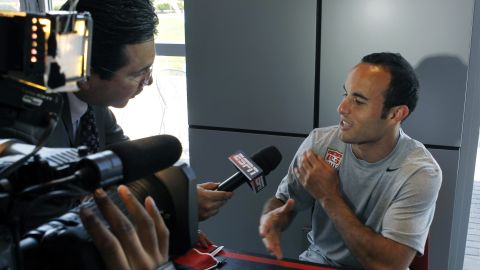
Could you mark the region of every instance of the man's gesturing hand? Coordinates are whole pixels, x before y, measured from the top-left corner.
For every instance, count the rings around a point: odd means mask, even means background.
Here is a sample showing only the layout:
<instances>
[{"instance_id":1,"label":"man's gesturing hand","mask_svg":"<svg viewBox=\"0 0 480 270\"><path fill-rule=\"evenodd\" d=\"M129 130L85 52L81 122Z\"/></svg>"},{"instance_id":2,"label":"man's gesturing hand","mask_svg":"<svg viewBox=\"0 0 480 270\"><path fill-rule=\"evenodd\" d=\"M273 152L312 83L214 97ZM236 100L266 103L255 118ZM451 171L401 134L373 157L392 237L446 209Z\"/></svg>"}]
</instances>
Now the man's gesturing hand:
<instances>
[{"instance_id":1,"label":"man's gesturing hand","mask_svg":"<svg viewBox=\"0 0 480 270\"><path fill-rule=\"evenodd\" d=\"M305 152L301 161L295 169L295 173L300 182L305 189L307 191L316 199L321 201L328 196L332 196L339 195L339 179L337 171L328 163L322 158L316 155L313 151L309 150Z\"/></svg>"},{"instance_id":2,"label":"man's gesturing hand","mask_svg":"<svg viewBox=\"0 0 480 270\"><path fill-rule=\"evenodd\" d=\"M289 199L284 205L270 211L262 215L259 228L259 233L266 248L269 253L274 256L278 259L282 259L283 256L280 244L280 235L282 231L288 224L289 217L293 209L294 203L294 199Z\"/></svg>"}]
</instances>

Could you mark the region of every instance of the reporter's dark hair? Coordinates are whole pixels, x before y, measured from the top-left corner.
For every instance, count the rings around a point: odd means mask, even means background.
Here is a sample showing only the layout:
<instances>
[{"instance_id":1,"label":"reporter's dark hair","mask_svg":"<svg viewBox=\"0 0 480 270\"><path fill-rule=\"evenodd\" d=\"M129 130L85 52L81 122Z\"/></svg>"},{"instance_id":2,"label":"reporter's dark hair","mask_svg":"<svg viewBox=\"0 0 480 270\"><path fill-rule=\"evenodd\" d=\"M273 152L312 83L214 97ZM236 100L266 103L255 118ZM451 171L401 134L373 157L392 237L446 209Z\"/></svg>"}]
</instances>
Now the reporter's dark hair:
<instances>
[{"instance_id":1,"label":"reporter's dark hair","mask_svg":"<svg viewBox=\"0 0 480 270\"><path fill-rule=\"evenodd\" d=\"M384 95L385 99L382 114L382 118L385 118L391 107L402 105L406 105L409 109L409 115L413 112L416 106L418 99L419 82L412 66L398 53L383 52L381 53L374 53L363 57L360 63L365 63L379 65L391 73L391 81L388 89L386 90Z\"/></svg>"},{"instance_id":2,"label":"reporter's dark hair","mask_svg":"<svg viewBox=\"0 0 480 270\"><path fill-rule=\"evenodd\" d=\"M75 10L80 12L89 11L93 19L93 29L91 59L92 72L98 74L101 79L110 79L115 71L126 65L128 61L126 54L126 45L141 43L153 39L158 23L158 18L156 14L151 0L79 0ZM68 10L70 3L66 2L61 9Z\"/></svg>"}]
</instances>

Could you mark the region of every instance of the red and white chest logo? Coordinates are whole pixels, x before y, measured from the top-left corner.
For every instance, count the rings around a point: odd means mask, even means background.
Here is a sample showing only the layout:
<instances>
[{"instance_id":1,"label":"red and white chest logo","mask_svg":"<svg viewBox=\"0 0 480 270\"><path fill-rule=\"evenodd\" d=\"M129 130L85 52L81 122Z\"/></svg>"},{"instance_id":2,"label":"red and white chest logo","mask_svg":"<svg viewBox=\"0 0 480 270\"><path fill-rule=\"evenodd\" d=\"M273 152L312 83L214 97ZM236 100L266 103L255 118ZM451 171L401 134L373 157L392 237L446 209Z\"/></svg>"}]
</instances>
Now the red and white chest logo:
<instances>
[{"instance_id":1,"label":"red and white chest logo","mask_svg":"<svg viewBox=\"0 0 480 270\"><path fill-rule=\"evenodd\" d=\"M327 149L326 156L325 154L325 159L330 165L336 169L338 168L341 163L343 157L343 153L340 152L332 149Z\"/></svg>"}]
</instances>

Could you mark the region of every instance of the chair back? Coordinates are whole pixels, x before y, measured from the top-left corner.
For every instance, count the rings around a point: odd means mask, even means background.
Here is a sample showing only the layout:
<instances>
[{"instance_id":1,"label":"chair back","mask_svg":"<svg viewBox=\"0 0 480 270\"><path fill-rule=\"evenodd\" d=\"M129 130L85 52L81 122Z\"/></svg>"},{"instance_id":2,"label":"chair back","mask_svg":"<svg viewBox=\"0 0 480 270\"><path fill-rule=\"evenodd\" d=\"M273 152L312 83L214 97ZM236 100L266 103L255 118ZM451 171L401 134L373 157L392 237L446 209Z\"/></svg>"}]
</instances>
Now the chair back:
<instances>
[{"instance_id":1,"label":"chair back","mask_svg":"<svg viewBox=\"0 0 480 270\"><path fill-rule=\"evenodd\" d=\"M429 245L429 241L428 238L427 238L424 251L424 255L422 256L415 256L410 266L410 270L428 270Z\"/></svg>"}]
</instances>

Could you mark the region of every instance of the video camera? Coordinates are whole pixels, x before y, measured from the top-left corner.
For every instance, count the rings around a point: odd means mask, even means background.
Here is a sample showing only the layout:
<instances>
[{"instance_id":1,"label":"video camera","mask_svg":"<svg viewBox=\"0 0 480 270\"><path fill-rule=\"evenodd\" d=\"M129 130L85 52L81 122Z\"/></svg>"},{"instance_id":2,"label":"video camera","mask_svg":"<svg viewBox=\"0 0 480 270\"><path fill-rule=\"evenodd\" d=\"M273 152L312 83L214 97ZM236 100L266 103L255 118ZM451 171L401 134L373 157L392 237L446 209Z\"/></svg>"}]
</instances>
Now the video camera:
<instances>
[{"instance_id":1,"label":"video camera","mask_svg":"<svg viewBox=\"0 0 480 270\"><path fill-rule=\"evenodd\" d=\"M94 154L81 156L86 152L82 147L78 149L64 148L43 148L35 157L30 159L7 179L0 180L0 194L9 195L11 200L16 205L9 212L6 208L6 200L0 201L0 220L9 220L12 215L26 218L28 231L22 235L19 247L22 258L23 269L103 269L103 264L94 246L82 225L78 214L80 207L88 207L101 217L93 200L89 199L71 210L58 207L54 212L58 217L47 217L48 213L38 216L39 211L44 208L39 204L60 198L78 198L99 187L104 187L111 198L125 214L125 208L115 190L106 189L116 184L128 182L128 177L137 179L137 175L154 171L158 168L167 168L126 184L137 199L142 202L148 195L154 199L170 232L170 254L174 256L185 253L196 241L198 222L195 176L191 168L181 162L169 167L178 159L181 153L181 145L175 137L167 135L158 135L142 139L114 144L108 150ZM14 140L0 140L0 166L0 170L11 165L33 149L32 145L24 144ZM157 152L160 148L169 152L150 161L140 161L139 167L147 163L143 168L135 169L131 168L134 157L126 156L127 151L137 158L140 153ZM4 265L0 259L0 269L10 269ZM2 256L9 256L5 250ZM37 228L31 229L34 224ZM63 211L63 215L58 214Z\"/></svg>"},{"instance_id":2,"label":"video camera","mask_svg":"<svg viewBox=\"0 0 480 270\"><path fill-rule=\"evenodd\" d=\"M35 146L12 140L0 140L0 270L7 269L103 269L103 263L78 217L79 206L97 209L93 201L88 200L79 205L80 199L97 187L107 188L121 182L123 178L129 178L128 186L137 199L143 201L146 196L152 196L161 212L170 233L170 255L181 255L196 241L198 223L196 192L193 171L185 164L171 164L156 173L144 171L146 175L128 172L135 166L119 158L121 151L117 153L109 150L91 155L82 147L75 149L67 148L55 149L42 147L50 131L54 129L63 105L63 99L60 93L77 90L76 81L87 79L89 75L92 20L89 13L64 12L51 12L43 14L0 11L0 138L13 138L30 141L27 133L25 137L10 132L9 128L21 126L47 129ZM48 201L55 207L55 211L40 215L30 207L39 207ZM148 143L131 141L127 146L148 148ZM115 192L106 190L122 209L123 207ZM70 204L58 203L73 199L78 202Z\"/></svg>"},{"instance_id":3,"label":"video camera","mask_svg":"<svg viewBox=\"0 0 480 270\"><path fill-rule=\"evenodd\" d=\"M76 81L84 80L90 75L90 49L91 45L92 21L89 13L81 13L61 11L42 14L36 14L21 12L6 12L0 11L0 62L0 86L2 97L0 101L0 123L2 127L20 122L35 126L46 126L50 114L60 112L62 105L62 98L57 93L77 90Z\"/></svg>"}]
</instances>

